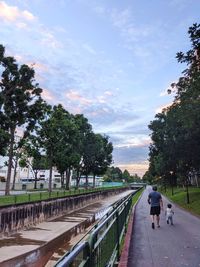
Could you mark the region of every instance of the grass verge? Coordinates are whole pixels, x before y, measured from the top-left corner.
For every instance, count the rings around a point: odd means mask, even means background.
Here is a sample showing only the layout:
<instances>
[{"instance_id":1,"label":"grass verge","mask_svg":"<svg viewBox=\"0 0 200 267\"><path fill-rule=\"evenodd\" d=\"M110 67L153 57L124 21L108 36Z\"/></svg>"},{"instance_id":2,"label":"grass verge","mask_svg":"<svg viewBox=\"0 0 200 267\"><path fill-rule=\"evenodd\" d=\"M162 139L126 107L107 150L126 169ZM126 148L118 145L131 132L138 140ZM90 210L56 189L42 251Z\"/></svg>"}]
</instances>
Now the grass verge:
<instances>
[{"instance_id":1,"label":"grass verge","mask_svg":"<svg viewBox=\"0 0 200 267\"><path fill-rule=\"evenodd\" d=\"M172 201L180 206L185 209L191 212L192 213L200 216L200 188L193 187L189 187L189 204L187 204L187 197L186 190L182 188L178 187L179 188L174 188L174 193L172 196L171 188L167 188L166 192L162 188L161 193L164 195Z\"/></svg>"},{"instance_id":2,"label":"grass verge","mask_svg":"<svg viewBox=\"0 0 200 267\"><path fill-rule=\"evenodd\" d=\"M100 191L104 191L114 189L122 188L124 186L116 187L105 187L95 188L83 189L85 188L66 190L55 190L50 193L47 191L38 191L38 190L25 193L21 194L16 194L5 196L0 196L0 206L15 205L15 204L28 203L58 198L69 196L76 196L74 195L93 193Z\"/></svg>"}]
</instances>

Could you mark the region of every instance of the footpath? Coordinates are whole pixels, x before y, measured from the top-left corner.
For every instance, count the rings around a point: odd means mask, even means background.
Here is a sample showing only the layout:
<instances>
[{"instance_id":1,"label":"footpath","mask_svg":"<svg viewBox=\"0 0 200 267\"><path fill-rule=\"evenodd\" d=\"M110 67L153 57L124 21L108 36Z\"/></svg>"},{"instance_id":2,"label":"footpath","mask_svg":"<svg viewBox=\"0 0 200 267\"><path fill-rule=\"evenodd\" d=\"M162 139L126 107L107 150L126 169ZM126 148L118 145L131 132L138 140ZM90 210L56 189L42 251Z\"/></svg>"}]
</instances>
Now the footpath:
<instances>
[{"instance_id":1,"label":"footpath","mask_svg":"<svg viewBox=\"0 0 200 267\"><path fill-rule=\"evenodd\" d=\"M191 267L200 267L200 218L192 215L172 203L175 212L174 217L174 225L166 224L165 215L163 211L161 213L160 228L155 227L155 229L151 229L151 222L149 213L150 207L147 201L148 195L152 187L148 186L143 193L135 209L130 240L129 252L126 261L126 267L180 267L184 266ZM163 196L164 210L169 202L164 196Z\"/></svg>"}]
</instances>

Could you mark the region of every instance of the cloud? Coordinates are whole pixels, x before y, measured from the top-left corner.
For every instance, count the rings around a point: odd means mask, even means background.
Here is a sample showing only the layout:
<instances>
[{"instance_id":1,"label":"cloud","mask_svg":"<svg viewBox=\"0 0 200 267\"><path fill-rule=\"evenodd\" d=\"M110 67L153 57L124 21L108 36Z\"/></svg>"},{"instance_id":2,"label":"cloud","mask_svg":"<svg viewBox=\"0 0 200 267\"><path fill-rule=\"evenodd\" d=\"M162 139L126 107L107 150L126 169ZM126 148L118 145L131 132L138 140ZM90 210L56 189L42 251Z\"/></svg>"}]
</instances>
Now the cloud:
<instances>
[{"instance_id":1,"label":"cloud","mask_svg":"<svg viewBox=\"0 0 200 267\"><path fill-rule=\"evenodd\" d=\"M148 145L146 145L142 147L137 146L133 147L114 147L113 153L114 163L117 164L130 164L139 162L144 161L146 161L148 157L148 154L149 150Z\"/></svg>"},{"instance_id":2,"label":"cloud","mask_svg":"<svg viewBox=\"0 0 200 267\"><path fill-rule=\"evenodd\" d=\"M114 26L122 30L129 28L128 26L130 25L131 14L129 9L126 9L122 11L118 11L117 9L113 9L111 15L112 21Z\"/></svg>"},{"instance_id":3,"label":"cloud","mask_svg":"<svg viewBox=\"0 0 200 267\"><path fill-rule=\"evenodd\" d=\"M70 90L69 91L65 93L65 95L68 100L78 102L77 104L83 105L86 106L90 105L92 102L93 101L82 96L81 95L78 91L72 89Z\"/></svg>"},{"instance_id":4,"label":"cloud","mask_svg":"<svg viewBox=\"0 0 200 267\"><path fill-rule=\"evenodd\" d=\"M98 5L99 6L94 6L93 9L97 14L101 15L105 15L106 14L106 10L105 7Z\"/></svg>"},{"instance_id":5,"label":"cloud","mask_svg":"<svg viewBox=\"0 0 200 267\"><path fill-rule=\"evenodd\" d=\"M15 6L11 6L7 5L4 1L0 1L0 18L1 18L6 22L15 22L24 21L29 22L35 20L36 18L33 14L26 10L22 11ZM26 25L25 23L22 24ZM18 25L20 25L19 23Z\"/></svg>"},{"instance_id":6,"label":"cloud","mask_svg":"<svg viewBox=\"0 0 200 267\"><path fill-rule=\"evenodd\" d=\"M24 43L32 41L32 45L36 44L38 45L34 48L39 47L41 47L42 44L46 49L47 47L55 49L63 47L62 46L62 42L58 41L56 37L55 38L55 33L54 31L47 28L41 23L39 21L37 17L35 16L30 12L26 10L22 10L15 6L8 5L4 1L0 1L0 20L1 18L5 24L6 22L7 30L15 34L20 41L21 36L19 37L20 33L20 31L18 36L16 31L13 31L13 27L17 27L21 32L22 33L25 29L27 33L27 37L23 38ZM24 31L23 34L24 36ZM22 43L21 46L22 48Z\"/></svg>"},{"instance_id":7,"label":"cloud","mask_svg":"<svg viewBox=\"0 0 200 267\"><path fill-rule=\"evenodd\" d=\"M45 64L38 61L35 63L29 63L27 64L33 67L35 71L42 72L43 72L47 73L49 70L49 66L48 66Z\"/></svg>"},{"instance_id":8,"label":"cloud","mask_svg":"<svg viewBox=\"0 0 200 267\"><path fill-rule=\"evenodd\" d=\"M41 36L42 37L40 43L41 41L41 45L49 47L54 49L58 49L63 48L63 46L62 42L58 41L56 37L54 35L49 29L44 29L42 26L39 30L39 32Z\"/></svg>"},{"instance_id":9,"label":"cloud","mask_svg":"<svg viewBox=\"0 0 200 267\"><path fill-rule=\"evenodd\" d=\"M121 127L120 130L116 131L112 131L111 129L108 133L110 135L119 135L123 136L136 135L140 134L141 135L148 136L149 132L149 130L147 126L147 125L142 124L138 124L132 123L134 124L130 123L132 124L124 127Z\"/></svg>"},{"instance_id":10,"label":"cloud","mask_svg":"<svg viewBox=\"0 0 200 267\"><path fill-rule=\"evenodd\" d=\"M149 145L150 143L150 137L146 136L132 136L134 137L127 139L127 138L121 143L114 146L117 148L126 148L145 147Z\"/></svg>"},{"instance_id":11,"label":"cloud","mask_svg":"<svg viewBox=\"0 0 200 267\"><path fill-rule=\"evenodd\" d=\"M55 95L51 94L53 93L46 89L43 89L42 93L42 97L47 101L51 101L49 102L55 101Z\"/></svg>"},{"instance_id":12,"label":"cloud","mask_svg":"<svg viewBox=\"0 0 200 267\"><path fill-rule=\"evenodd\" d=\"M161 97L169 95L168 93L168 89L166 89L160 93L160 95Z\"/></svg>"},{"instance_id":13,"label":"cloud","mask_svg":"<svg viewBox=\"0 0 200 267\"><path fill-rule=\"evenodd\" d=\"M122 149L141 148L148 147L151 141L149 134L143 134L138 131L138 133L130 132L123 131L119 133L117 131L112 133L108 132L106 134L110 137L112 142L114 146L114 148L124 150Z\"/></svg>"},{"instance_id":14,"label":"cloud","mask_svg":"<svg viewBox=\"0 0 200 267\"><path fill-rule=\"evenodd\" d=\"M119 164L117 165L123 172L125 169L128 170L131 175L138 174L142 179L142 177L148 169L149 165L150 164L146 161L143 162L130 164Z\"/></svg>"},{"instance_id":15,"label":"cloud","mask_svg":"<svg viewBox=\"0 0 200 267\"><path fill-rule=\"evenodd\" d=\"M86 44L83 44L83 48L88 52L93 55L96 55L96 51L88 44L84 43Z\"/></svg>"},{"instance_id":16,"label":"cloud","mask_svg":"<svg viewBox=\"0 0 200 267\"><path fill-rule=\"evenodd\" d=\"M120 127L126 123L128 121L133 121L139 118L139 117L135 112L131 110L127 110L127 108L122 106L113 106L109 104L111 103L94 103L94 104L88 107L85 111L85 112L90 119L94 125L97 128L102 125L105 127L108 126L109 130L112 127Z\"/></svg>"},{"instance_id":17,"label":"cloud","mask_svg":"<svg viewBox=\"0 0 200 267\"><path fill-rule=\"evenodd\" d=\"M138 27L133 21L133 17L131 12L130 9L125 9L121 11L122 10L113 9L111 12L111 18L113 25L114 26L119 29L120 33L126 38L128 42L133 42L138 41L142 38L147 37L152 33L152 30L149 25L145 25Z\"/></svg>"},{"instance_id":18,"label":"cloud","mask_svg":"<svg viewBox=\"0 0 200 267\"><path fill-rule=\"evenodd\" d=\"M159 107L155 110L156 114L158 113L162 113L163 110L171 106L172 105L172 101L171 103L166 104Z\"/></svg>"}]
</instances>

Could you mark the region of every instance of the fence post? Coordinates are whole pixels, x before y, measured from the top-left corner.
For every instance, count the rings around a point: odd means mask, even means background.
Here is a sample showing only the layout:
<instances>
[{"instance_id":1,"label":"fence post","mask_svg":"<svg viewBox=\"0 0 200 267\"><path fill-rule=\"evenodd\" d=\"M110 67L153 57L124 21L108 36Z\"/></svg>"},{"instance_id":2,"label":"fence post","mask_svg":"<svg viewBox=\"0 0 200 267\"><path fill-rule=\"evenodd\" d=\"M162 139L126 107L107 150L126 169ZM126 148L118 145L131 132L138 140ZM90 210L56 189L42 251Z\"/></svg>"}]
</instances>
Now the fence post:
<instances>
[{"instance_id":1,"label":"fence post","mask_svg":"<svg viewBox=\"0 0 200 267\"><path fill-rule=\"evenodd\" d=\"M117 261L119 261L120 257L120 239L119 224L119 212L117 209L116 214L116 220L117 234Z\"/></svg>"}]
</instances>

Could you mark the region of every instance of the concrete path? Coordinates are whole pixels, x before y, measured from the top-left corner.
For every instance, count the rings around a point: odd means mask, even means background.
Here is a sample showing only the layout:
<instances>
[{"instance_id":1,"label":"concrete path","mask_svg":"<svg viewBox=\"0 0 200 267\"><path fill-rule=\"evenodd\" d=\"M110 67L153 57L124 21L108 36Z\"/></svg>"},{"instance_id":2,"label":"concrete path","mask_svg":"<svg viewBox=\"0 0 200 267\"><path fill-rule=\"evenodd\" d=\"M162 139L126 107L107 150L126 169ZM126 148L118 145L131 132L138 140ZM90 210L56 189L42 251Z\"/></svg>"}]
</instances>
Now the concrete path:
<instances>
[{"instance_id":1,"label":"concrete path","mask_svg":"<svg viewBox=\"0 0 200 267\"><path fill-rule=\"evenodd\" d=\"M104 213L105 209L120 199L126 196L132 192L132 190L127 190L125 192L102 199L95 203L93 203L84 208L75 211L71 213L51 221L43 222L26 230L19 232L8 237L0 237L0 266L10 266L14 267L14 265L7 263L2 263L16 257L21 257L25 254L38 249L45 244L52 241L66 233L71 229L76 226L85 221L90 219L94 214ZM32 265L26 264L28 265L18 265L21 266L34 266L38 267L45 266L40 264ZM71 243L70 246L75 245ZM70 237L68 241L70 242ZM54 252L52 250L51 254Z\"/></svg>"},{"instance_id":2,"label":"concrete path","mask_svg":"<svg viewBox=\"0 0 200 267\"><path fill-rule=\"evenodd\" d=\"M151 189L149 185L144 192L136 207L135 213L135 217L130 245L128 263L128 267L180 267L184 266L191 267L200 267L200 218L196 217L174 205L173 206L175 212L174 217L174 224L173 226L166 224L164 212L161 215L160 228L152 229L149 213L150 207L146 200ZM169 202L166 198L163 197L164 206L164 210Z\"/></svg>"}]
</instances>

